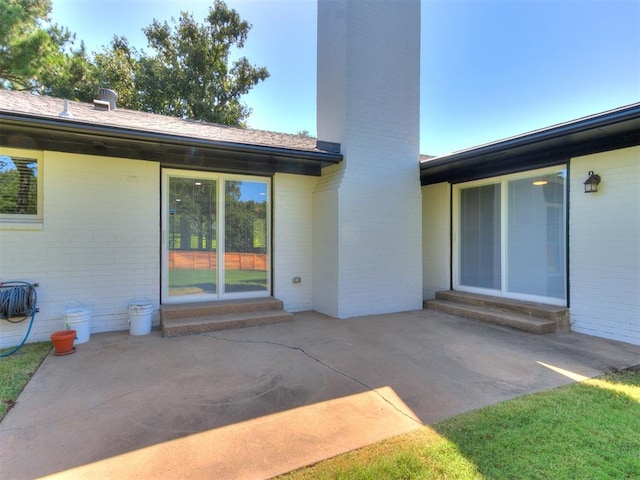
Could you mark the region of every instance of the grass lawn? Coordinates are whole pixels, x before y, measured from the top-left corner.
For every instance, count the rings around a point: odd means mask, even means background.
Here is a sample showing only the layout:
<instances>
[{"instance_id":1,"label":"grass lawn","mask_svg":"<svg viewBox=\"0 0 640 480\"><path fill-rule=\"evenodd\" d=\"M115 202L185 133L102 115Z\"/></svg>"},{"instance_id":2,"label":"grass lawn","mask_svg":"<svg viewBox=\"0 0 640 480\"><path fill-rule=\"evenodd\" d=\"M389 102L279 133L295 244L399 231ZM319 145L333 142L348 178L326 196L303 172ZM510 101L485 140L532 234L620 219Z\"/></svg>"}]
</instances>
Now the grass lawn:
<instances>
[{"instance_id":1,"label":"grass lawn","mask_svg":"<svg viewBox=\"0 0 640 480\"><path fill-rule=\"evenodd\" d=\"M20 393L53 347L51 342L41 342L37 343L26 344L19 349L16 353L7 357L0 358L0 421L14 403ZM0 351L0 354L5 353L14 348L9 348Z\"/></svg>"},{"instance_id":2,"label":"grass lawn","mask_svg":"<svg viewBox=\"0 0 640 480\"><path fill-rule=\"evenodd\" d=\"M216 271L207 269L171 269L169 272L169 289L172 295L202 293L202 292L211 293L216 293ZM266 290L267 282L267 272L259 270L234 270L230 269L225 271L226 292L257 291L262 291Z\"/></svg>"},{"instance_id":3,"label":"grass lawn","mask_svg":"<svg viewBox=\"0 0 640 480\"><path fill-rule=\"evenodd\" d=\"M354 451L280 477L284 479L539 479L640 479L640 368L617 373L537 394L529 395L457 416L437 424Z\"/></svg>"}]
</instances>

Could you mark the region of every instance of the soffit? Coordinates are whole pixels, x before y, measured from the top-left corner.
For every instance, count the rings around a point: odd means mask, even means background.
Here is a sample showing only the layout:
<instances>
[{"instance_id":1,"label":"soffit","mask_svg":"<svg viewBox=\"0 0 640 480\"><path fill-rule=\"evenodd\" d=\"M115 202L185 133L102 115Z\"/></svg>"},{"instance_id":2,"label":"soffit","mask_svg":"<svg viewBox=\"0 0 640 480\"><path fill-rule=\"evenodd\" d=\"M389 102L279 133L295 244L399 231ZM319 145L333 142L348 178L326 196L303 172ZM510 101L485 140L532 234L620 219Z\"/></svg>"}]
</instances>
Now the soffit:
<instances>
[{"instance_id":1,"label":"soffit","mask_svg":"<svg viewBox=\"0 0 640 480\"><path fill-rule=\"evenodd\" d=\"M422 160L420 166L421 184L425 185L443 182L455 183L511 173L568 162L569 158L637 145L640 145L640 103L629 106L504 140L443 156Z\"/></svg>"}]
</instances>

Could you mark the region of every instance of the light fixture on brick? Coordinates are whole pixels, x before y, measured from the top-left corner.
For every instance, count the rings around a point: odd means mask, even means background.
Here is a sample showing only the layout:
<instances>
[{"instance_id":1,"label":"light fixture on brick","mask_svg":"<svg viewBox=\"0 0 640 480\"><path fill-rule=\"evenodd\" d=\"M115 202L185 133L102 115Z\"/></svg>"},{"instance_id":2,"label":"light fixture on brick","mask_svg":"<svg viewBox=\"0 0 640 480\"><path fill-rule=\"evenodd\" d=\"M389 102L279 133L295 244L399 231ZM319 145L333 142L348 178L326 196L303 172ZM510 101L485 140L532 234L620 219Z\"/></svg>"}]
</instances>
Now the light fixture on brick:
<instances>
[{"instance_id":1,"label":"light fixture on brick","mask_svg":"<svg viewBox=\"0 0 640 480\"><path fill-rule=\"evenodd\" d=\"M590 193L597 192L599 183L601 182L601 177L592 171L587 172L589 176L584 183L585 193Z\"/></svg>"}]
</instances>

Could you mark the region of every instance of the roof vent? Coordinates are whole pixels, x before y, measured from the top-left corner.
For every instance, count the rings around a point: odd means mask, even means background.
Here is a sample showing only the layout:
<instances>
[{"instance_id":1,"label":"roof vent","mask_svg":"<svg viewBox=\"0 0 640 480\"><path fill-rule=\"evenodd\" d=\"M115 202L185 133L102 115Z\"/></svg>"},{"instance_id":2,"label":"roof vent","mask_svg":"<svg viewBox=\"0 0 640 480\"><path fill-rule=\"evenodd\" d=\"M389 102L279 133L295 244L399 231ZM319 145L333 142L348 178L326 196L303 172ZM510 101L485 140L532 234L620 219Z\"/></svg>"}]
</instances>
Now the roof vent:
<instances>
[{"instance_id":1,"label":"roof vent","mask_svg":"<svg viewBox=\"0 0 640 480\"><path fill-rule=\"evenodd\" d=\"M71 118L74 116L73 115L69 110L69 101L68 99L64 99L64 107L63 111L59 113L59 116L65 118Z\"/></svg>"},{"instance_id":2,"label":"roof vent","mask_svg":"<svg viewBox=\"0 0 640 480\"><path fill-rule=\"evenodd\" d=\"M97 110L106 111L110 111L110 102L108 101L99 100L95 99L93 103L94 103L94 108Z\"/></svg>"},{"instance_id":3,"label":"roof vent","mask_svg":"<svg viewBox=\"0 0 640 480\"><path fill-rule=\"evenodd\" d=\"M94 106L96 109L109 111L110 110L116 110L118 95L115 91L110 89L104 88L100 88L98 91L98 99L94 100Z\"/></svg>"}]
</instances>

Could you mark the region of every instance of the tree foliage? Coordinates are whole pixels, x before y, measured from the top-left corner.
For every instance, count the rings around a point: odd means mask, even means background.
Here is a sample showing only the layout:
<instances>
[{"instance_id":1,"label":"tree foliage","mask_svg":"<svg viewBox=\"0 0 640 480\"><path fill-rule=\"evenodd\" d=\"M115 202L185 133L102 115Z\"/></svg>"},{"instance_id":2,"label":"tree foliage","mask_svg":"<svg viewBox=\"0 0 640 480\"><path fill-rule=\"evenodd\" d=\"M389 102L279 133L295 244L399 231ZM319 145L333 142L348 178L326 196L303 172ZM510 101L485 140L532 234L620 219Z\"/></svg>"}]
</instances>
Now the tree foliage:
<instances>
[{"instance_id":1,"label":"tree foliage","mask_svg":"<svg viewBox=\"0 0 640 480\"><path fill-rule=\"evenodd\" d=\"M68 31L55 25L46 28L40 25L48 24L51 7L50 0L0 0L0 81L3 88L30 90L37 93L91 102L100 86L118 91L120 107L232 125L243 126L251 111L240 98L270 75L265 67L252 66L245 56L231 61L232 49L240 49L244 46L251 26L221 0L216 0L210 8L203 24L196 22L191 14L182 11L177 21L171 18L171 23L155 20L143 30L147 38L149 53L135 49L125 37L115 35L110 45L91 55L87 53L83 43L75 50L71 48L74 38Z\"/></svg>"},{"instance_id":2,"label":"tree foliage","mask_svg":"<svg viewBox=\"0 0 640 480\"><path fill-rule=\"evenodd\" d=\"M142 77L148 82L140 90L144 97L143 103L149 111L234 125L240 124L251 112L239 99L255 85L269 76L267 69L253 67L244 56L230 63L231 47L243 48L251 26L242 20L235 10L229 10L223 2L218 0L210 10L204 24L198 24L189 13L182 12L178 21L173 21L173 27L166 22L161 24L156 20L144 30L150 47L157 53L153 56L144 58L142 62ZM162 86L166 90L157 90Z\"/></svg>"},{"instance_id":3,"label":"tree foliage","mask_svg":"<svg viewBox=\"0 0 640 480\"><path fill-rule=\"evenodd\" d=\"M42 85L43 76L49 71L57 71L65 65L67 56L64 49L74 42L75 37L66 29L54 24L50 24L51 0L0 0L0 87L15 90L38 90Z\"/></svg>"}]
</instances>

